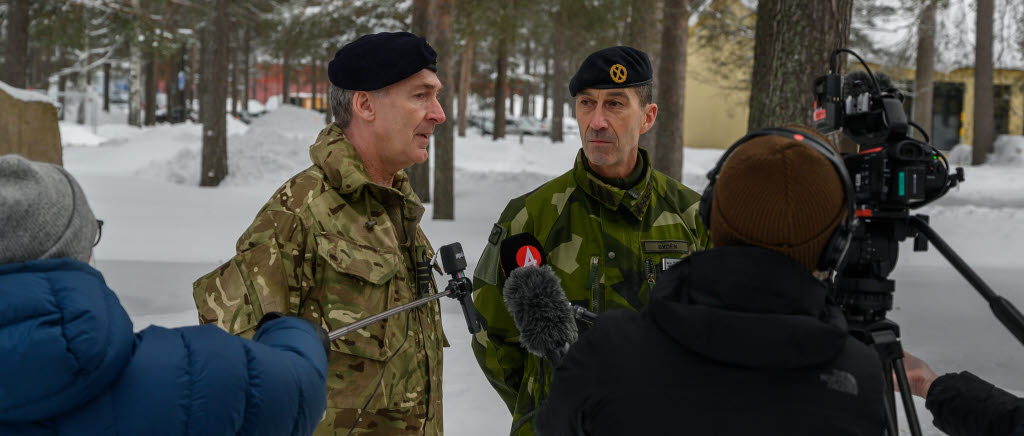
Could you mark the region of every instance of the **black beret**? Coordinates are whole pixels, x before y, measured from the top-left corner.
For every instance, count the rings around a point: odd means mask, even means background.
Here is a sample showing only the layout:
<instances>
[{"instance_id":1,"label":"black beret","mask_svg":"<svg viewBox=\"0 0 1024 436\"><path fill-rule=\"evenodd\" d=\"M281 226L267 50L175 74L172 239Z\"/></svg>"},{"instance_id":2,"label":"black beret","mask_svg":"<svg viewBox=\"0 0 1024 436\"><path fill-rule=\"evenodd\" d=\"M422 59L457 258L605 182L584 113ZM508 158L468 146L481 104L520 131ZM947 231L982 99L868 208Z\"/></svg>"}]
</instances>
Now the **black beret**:
<instances>
[{"instance_id":1,"label":"black beret","mask_svg":"<svg viewBox=\"0 0 1024 436\"><path fill-rule=\"evenodd\" d=\"M578 92L587 88L604 89L633 87L652 83L653 72L647 53L628 46L618 46L603 49L591 54L584 60L576 74L571 79L569 85L570 96L575 97Z\"/></svg>"},{"instance_id":2,"label":"black beret","mask_svg":"<svg viewBox=\"0 0 1024 436\"><path fill-rule=\"evenodd\" d=\"M328 72L330 82L341 89L367 91L377 90L407 78L425 68L436 72L436 52L423 38L407 32L384 32L364 35L338 50L333 60L329 63Z\"/></svg>"}]
</instances>

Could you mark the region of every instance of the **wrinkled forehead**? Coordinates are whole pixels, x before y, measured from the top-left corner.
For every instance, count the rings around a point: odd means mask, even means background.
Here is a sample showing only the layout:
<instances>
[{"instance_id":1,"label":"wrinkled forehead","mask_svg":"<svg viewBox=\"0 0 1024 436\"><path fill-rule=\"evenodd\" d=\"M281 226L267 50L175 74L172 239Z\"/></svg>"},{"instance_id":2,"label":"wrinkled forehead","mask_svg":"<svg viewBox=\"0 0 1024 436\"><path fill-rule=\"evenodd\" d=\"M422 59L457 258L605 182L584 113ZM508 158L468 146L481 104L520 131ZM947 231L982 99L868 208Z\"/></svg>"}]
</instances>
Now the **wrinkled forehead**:
<instances>
[{"instance_id":1,"label":"wrinkled forehead","mask_svg":"<svg viewBox=\"0 0 1024 436\"><path fill-rule=\"evenodd\" d=\"M577 94L576 98L579 99L583 97L587 97L598 100L618 98L634 101L638 96L634 88L623 88L603 89L587 88L582 90Z\"/></svg>"},{"instance_id":2,"label":"wrinkled forehead","mask_svg":"<svg viewBox=\"0 0 1024 436\"><path fill-rule=\"evenodd\" d=\"M435 72L429 69L424 68L418 72L386 88L398 89L435 90L440 90L443 86Z\"/></svg>"}]
</instances>

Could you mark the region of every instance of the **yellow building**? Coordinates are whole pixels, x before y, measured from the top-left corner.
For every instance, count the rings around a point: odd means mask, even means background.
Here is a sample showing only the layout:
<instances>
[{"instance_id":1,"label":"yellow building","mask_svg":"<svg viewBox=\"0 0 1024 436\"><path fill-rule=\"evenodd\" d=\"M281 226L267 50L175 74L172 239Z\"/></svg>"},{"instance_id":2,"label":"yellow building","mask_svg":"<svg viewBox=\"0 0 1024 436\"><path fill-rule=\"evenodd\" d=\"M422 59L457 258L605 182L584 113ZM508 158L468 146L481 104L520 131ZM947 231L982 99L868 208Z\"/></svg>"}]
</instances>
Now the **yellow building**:
<instances>
[{"instance_id":1,"label":"yellow building","mask_svg":"<svg viewBox=\"0 0 1024 436\"><path fill-rule=\"evenodd\" d=\"M748 37L735 36L732 43L704 46L698 36L711 25L703 16L690 30L687 52L687 65L684 119L684 144L688 147L724 148L745 134L749 109L749 84L753 61L753 46L752 35ZM932 143L938 148L946 150L959 143L971 144L973 139L974 83L974 68L964 67L945 72L937 71L934 75L933 102ZM997 68L994 72L994 110L996 134L1024 135L1024 69L1001 68L1001 59L995 59ZM914 70L889 68L874 64L869 64L873 71L885 71L908 97L905 106L911 119ZM755 14L736 0L715 0L711 7L726 10L736 17L742 17L748 28L754 29ZM722 66L723 60L731 60L732 65ZM851 70L860 68L859 64L849 66Z\"/></svg>"}]
</instances>

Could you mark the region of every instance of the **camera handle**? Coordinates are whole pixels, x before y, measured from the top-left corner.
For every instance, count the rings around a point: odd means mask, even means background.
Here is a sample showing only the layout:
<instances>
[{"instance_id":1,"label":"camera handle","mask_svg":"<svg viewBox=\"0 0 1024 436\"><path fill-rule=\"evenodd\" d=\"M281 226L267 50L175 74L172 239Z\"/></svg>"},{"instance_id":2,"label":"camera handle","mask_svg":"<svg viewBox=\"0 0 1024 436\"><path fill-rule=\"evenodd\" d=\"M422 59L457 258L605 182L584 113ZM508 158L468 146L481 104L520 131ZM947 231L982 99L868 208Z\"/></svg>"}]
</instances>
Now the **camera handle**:
<instances>
[{"instance_id":1,"label":"camera handle","mask_svg":"<svg viewBox=\"0 0 1024 436\"><path fill-rule=\"evenodd\" d=\"M942 238L929 225L925 216L916 215L908 218L908 223L932 243L946 259L982 296L989 304L990 308L996 317L1013 336L1024 346L1024 317L1012 303L1003 297L995 293L981 278L974 270L970 268Z\"/></svg>"}]
</instances>

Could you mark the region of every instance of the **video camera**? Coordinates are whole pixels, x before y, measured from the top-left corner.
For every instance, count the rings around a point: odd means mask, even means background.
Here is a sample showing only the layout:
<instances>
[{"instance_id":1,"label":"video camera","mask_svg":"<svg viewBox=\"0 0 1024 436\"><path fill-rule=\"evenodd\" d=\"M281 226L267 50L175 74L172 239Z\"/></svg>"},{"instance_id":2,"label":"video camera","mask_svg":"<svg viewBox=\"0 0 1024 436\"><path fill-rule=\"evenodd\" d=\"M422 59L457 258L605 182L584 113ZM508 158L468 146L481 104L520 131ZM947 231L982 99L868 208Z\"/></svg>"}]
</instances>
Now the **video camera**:
<instances>
[{"instance_id":1,"label":"video camera","mask_svg":"<svg viewBox=\"0 0 1024 436\"><path fill-rule=\"evenodd\" d=\"M945 195L949 189L965 179L961 167L951 174L945 156L929 144L926 132L908 119L903 109L903 96L884 75L876 76L858 54L846 49L837 49L830 56L830 72L814 81L814 126L819 132L828 133L840 130L861 148L858 153L844 155L843 159L854 189L856 214L861 223L854 231L844 264L838 271L835 296L848 318L870 322L884 318L885 312L892 309L893 282L886 278L895 266L898 256L898 243L909 236L915 236L915 251L927 249L927 240L908 224L909 210L923 206ZM843 52L853 54L866 69L839 76L836 67L837 56ZM910 126L920 131L924 140L914 139L909 134Z\"/></svg>"},{"instance_id":2,"label":"video camera","mask_svg":"<svg viewBox=\"0 0 1024 436\"><path fill-rule=\"evenodd\" d=\"M899 327L884 316L892 307L895 284L888 276L895 268L900 242L911 236L915 238L914 251L925 251L929 241L986 300L997 319L1024 345L1024 316L1007 300L994 292L929 225L927 215L910 215L909 210L921 207L941 197L964 179L963 168L958 168L951 175L946 157L929 144L928 134L908 119L902 105L903 95L882 76L878 79L859 55L847 49L837 49L831 53L829 74L815 80L813 118L816 130L826 134L840 130L858 145L859 152L844 155L843 159L853 187L856 221L853 225L848 249L837 270L830 299L841 308L848 321L851 335L878 351L887 391L883 397L889 435L897 435L893 374L898 384L911 433L916 436L921 434L909 389L899 337ZM846 52L857 58L866 70L839 77L836 66L837 55ZM910 126L920 131L924 141L909 137Z\"/></svg>"}]
</instances>

